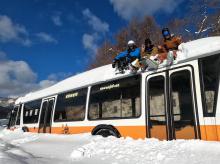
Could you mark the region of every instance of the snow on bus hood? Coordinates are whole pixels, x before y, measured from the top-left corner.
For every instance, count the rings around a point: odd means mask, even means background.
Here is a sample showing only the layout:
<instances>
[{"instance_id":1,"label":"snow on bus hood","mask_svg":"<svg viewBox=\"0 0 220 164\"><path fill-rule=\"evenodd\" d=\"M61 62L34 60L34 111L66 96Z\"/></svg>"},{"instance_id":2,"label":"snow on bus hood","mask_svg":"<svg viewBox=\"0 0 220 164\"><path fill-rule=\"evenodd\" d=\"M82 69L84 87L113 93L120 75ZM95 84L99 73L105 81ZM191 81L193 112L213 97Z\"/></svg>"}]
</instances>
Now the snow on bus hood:
<instances>
[{"instance_id":1,"label":"snow on bus hood","mask_svg":"<svg viewBox=\"0 0 220 164\"><path fill-rule=\"evenodd\" d=\"M220 53L220 37L218 36L215 37L209 37L196 40L184 43L183 43L178 47L179 51L177 57L177 61L187 60L191 60L195 58L199 58L204 56L205 54L206 56L218 53Z\"/></svg>"}]
</instances>

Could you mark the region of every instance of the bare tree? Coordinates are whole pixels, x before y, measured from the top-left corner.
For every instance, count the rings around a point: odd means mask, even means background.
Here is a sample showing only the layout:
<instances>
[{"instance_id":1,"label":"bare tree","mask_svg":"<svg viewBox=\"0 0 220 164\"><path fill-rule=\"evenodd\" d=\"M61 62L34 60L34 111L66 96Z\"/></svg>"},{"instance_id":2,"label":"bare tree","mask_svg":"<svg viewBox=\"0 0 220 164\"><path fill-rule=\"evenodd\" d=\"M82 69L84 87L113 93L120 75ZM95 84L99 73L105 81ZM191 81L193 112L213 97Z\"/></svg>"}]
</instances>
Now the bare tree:
<instances>
[{"instance_id":1,"label":"bare tree","mask_svg":"<svg viewBox=\"0 0 220 164\"><path fill-rule=\"evenodd\" d=\"M95 68L97 67L111 63L113 58L115 55L114 51L113 53L114 48L115 50L114 45L112 45L110 41L106 40L105 40L103 44L98 48L95 58L91 61L91 63L88 68L89 69Z\"/></svg>"},{"instance_id":2,"label":"bare tree","mask_svg":"<svg viewBox=\"0 0 220 164\"><path fill-rule=\"evenodd\" d=\"M191 6L189 11L185 16L185 31L188 32L189 35L191 39L196 39L209 36L212 34L213 35L213 31L214 29L214 32L218 25L218 20L219 19L215 18L219 16L220 2L220 0L211 0L213 1L207 0L196 0L198 1L191 0L190 2L190 6Z\"/></svg>"}]
</instances>

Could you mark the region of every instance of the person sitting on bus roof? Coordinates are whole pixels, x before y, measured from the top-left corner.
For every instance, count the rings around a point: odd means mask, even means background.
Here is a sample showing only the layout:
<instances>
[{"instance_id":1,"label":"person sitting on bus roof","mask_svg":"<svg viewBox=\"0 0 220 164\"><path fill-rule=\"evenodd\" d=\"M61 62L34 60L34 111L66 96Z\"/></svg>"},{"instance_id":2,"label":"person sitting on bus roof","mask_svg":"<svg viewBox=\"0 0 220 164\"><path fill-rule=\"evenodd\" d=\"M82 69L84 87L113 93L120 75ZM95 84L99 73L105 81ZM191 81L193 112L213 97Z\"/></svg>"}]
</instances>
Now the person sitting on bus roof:
<instances>
[{"instance_id":1,"label":"person sitting on bus roof","mask_svg":"<svg viewBox=\"0 0 220 164\"><path fill-rule=\"evenodd\" d=\"M169 52L171 50L178 50L178 46L182 43L182 38L178 36L176 36L173 34L171 34L168 28L163 28L162 30L162 34L164 39L164 43L163 45L167 52Z\"/></svg>"},{"instance_id":2,"label":"person sitting on bus roof","mask_svg":"<svg viewBox=\"0 0 220 164\"><path fill-rule=\"evenodd\" d=\"M140 48L138 48L133 40L129 40L131 41L128 41L128 46L127 50L124 51L120 53L114 58L112 66L113 68L118 67L118 68L123 70L134 62L138 60L138 62L141 58L141 53ZM135 63L133 66L132 64L132 67L136 67ZM136 63L138 63L137 61Z\"/></svg>"},{"instance_id":3,"label":"person sitting on bus roof","mask_svg":"<svg viewBox=\"0 0 220 164\"><path fill-rule=\"evenodd\" d=\"M142 60L141 58L140 65L142 70L146 70L148 66L149 67L151 65L155 68L157 68L159 63L158 59L158 55L159 51L158 50L158 46L155 46L148 37L147 39L146 37L145 42L142 46L141 51Z\"/></svg>"},{"instance_id":4,"label":"person sitting on bus roof","mask_svg":"<svg viewBox=\"0 0 220 164\"><path fill-rule=\"evenodd\" d=\"M173 34L171 34L168 28L164 28L162 29L162 33L164 40L163 45L161 46L159 51L161 51L160 55L159 56L161 62L162 60L162 63L165 59L167 60L167 64L170 65L171 65L173 61L176 57L176 51L178 50L178 46L182 43L182 41L181 37L177 36L176 36ZM164 53L165 52L167 53Z\"/></svg>"},{"instance_id":5,"label":"person sitting on bus roof","mask_svg":"<svg viewBox=\"0 0 220 164\"><path fill-rule=\"evenodd\" d=\"M143 44L141 50L141 55L143 59L143 57L146 58L150 58L152 56L156 56L154 55L158 54L158 47L157 47L153 44L152 43L150 39L148 38L145 39L145 44Z\"/></svg>"}]
</instances>

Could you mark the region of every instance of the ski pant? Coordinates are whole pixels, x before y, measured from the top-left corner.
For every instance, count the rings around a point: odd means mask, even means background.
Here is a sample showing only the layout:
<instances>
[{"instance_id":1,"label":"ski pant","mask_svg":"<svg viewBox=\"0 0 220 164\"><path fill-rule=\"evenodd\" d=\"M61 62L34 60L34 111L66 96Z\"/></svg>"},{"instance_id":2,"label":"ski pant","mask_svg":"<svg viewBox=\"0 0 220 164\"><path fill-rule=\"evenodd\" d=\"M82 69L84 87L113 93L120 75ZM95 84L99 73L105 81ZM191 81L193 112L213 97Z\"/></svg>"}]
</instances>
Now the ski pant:
<instances>
[{"instance_id":1,"label":"ski pant","mask_svg":"<svg viewBox=\"0 0 220 164\"><path fill-rule=\"evenodd\" d=\"M158 54L158 58L161 64L166 58L167 60L168 52L164 52L166 53L160 53ZM173 51L174 59L178 56L177 55L176 51Z\"/></svg>"}]
</instances>

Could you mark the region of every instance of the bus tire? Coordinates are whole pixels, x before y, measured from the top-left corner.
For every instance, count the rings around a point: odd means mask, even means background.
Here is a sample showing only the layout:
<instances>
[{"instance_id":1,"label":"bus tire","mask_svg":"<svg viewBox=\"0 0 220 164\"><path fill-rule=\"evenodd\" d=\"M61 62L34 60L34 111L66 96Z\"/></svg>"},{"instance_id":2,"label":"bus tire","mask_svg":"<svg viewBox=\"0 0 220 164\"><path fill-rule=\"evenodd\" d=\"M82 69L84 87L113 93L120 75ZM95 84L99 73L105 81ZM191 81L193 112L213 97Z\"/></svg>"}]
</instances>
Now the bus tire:
<instances>
[{"instance_id":1,"label":"bus tire","mask_svg":"<svg viewBox=\"0 0 220 164\"><path fill-rule=\"evenodd\" d=\"M120 138L121 136L117 129L115 127L111 125L99 125L95 127L92 132L92 135L100 135L104 137L113 136L117 138Z\"/></svg>"},{"instance_id":2,"label":"bus tire","mask_svg":"<svg viewBox=\"0 0 220 164\"><path fill-rule=\"evenodd\" d=\"M23 132L29 132L28 128L26 127L22 127Z\"/></svg>"}]
</instances>

